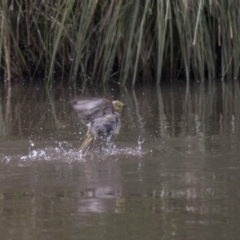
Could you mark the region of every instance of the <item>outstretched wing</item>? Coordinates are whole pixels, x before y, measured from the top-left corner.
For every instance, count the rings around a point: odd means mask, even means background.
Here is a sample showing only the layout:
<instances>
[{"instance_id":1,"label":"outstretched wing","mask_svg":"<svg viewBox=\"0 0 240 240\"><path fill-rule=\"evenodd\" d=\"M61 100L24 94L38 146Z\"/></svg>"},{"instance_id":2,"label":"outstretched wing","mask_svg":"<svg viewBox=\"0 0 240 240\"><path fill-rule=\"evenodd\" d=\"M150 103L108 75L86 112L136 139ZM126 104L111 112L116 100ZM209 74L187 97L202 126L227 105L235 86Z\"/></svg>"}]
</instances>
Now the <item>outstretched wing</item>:
<instances>
[{"instance_id":1,"label":"outstretched wing","mask_svg":"<svg viewBox=\"0 0 240 240\"><path fill-rule=\"evenodd\" d=\"M102 98L95 98L91 99L79 99L75 101L73 101L73 107L78 113L79 117L80 117L89 121L103 116L105 115L113 112L113 107L112 102L106 99Z\"/></svg>"}]
</instances>

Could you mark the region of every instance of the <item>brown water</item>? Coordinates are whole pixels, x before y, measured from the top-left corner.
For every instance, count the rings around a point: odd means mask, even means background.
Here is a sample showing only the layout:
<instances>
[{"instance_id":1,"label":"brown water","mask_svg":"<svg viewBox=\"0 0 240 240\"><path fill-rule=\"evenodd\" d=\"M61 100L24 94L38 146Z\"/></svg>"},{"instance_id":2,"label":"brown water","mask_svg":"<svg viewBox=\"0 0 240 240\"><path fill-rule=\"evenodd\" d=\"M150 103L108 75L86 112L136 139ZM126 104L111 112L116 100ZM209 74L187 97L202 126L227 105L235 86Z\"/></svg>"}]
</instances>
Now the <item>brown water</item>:
<instances>
[{"instance_id":1,"label":"brown water","mask_svg":"<svg viewBox=\"0 0 240 240\"><path fill-rule=\"evenodd\" d=\"M10 91L2 89L0 93L0 240L39 239L45 240L86 239L116 239L177 239L181 240L196 239L225 239L238 240L240 235L240 89L239 83L223 84L205 85L198 83L188 88L183 84L158 88L140 87L133 90L112 88L95 91L75 91L70 88L59 87L49 92L45 88L14 86ZM95 153L83 158L74 150L79 146L86 131L85 127L70 106L69 100L81 95L86 96L102 96L123 101L129 106L122 116L123 123L120 135L114 139L115 148L100 155Z\"/></svg>"}]
</instances>

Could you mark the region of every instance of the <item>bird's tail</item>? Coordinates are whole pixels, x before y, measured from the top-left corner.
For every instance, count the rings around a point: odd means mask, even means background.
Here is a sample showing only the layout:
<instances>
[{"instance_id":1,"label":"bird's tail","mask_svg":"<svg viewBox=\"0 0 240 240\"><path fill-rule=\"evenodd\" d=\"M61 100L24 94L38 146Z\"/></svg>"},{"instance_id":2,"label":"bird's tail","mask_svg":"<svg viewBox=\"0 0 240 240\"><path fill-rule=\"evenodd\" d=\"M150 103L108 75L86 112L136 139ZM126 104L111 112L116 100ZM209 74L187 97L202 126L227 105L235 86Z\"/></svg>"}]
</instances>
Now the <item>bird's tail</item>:
<instances>
[{"instance_id":1,"label":"bird's tail","mask_svg":"<svg viewBox=\"0 0 240 240\"><path fill-rule=\"evenodd\" d=\"M91 147L93 143L94 138L92 134L88 132L83 143L81 145L79 149L79 150L82 155L86 155L87 153Z\"/></svg>"}]
</instances>

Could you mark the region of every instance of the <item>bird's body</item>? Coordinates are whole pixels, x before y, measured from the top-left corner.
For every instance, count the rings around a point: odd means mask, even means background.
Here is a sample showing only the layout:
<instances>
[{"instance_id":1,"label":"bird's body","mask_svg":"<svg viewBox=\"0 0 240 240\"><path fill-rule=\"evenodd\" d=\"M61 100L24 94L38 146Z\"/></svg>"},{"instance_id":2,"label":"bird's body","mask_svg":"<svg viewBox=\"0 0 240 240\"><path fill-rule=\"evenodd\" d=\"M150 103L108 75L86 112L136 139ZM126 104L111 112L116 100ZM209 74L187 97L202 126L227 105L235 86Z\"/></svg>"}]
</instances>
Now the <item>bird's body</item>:
<instances>
[{"instance_id":1,"label":"bird's body","mask_svg":"<svg viewBox=\"0 0 240 240\"><path fill-rule=\"evenodd\" d=\"M92 146L94 141L95 140L99 142L104 141L109 142L112 136L118 134L120 130L121 124L121 118L120 120L122 110L125 105L119 101L112 101L105 99L94 99L92 100L80 100L76 102L73 106L85 120L89 121L87 125L88 129L85 139L81 146L79 150L81 154L86 155L89 150Z\"/></svg>"},{"instance_id":2,"label":"bird's body","mask_svg":"<svg viewBox=\"0 0 240 240\"><path fill-rule=\"evenodd\" d=\"M84 141L80 147L80 151L84 156L92 146L92 145L95 139L99 142L104 141L108 142L111 140L112 136L118 134L121 126L120 114L117 112L111 114L107 114L104 116L93 120L87 124L88 130Z\"/></svg>"}]
</instances>

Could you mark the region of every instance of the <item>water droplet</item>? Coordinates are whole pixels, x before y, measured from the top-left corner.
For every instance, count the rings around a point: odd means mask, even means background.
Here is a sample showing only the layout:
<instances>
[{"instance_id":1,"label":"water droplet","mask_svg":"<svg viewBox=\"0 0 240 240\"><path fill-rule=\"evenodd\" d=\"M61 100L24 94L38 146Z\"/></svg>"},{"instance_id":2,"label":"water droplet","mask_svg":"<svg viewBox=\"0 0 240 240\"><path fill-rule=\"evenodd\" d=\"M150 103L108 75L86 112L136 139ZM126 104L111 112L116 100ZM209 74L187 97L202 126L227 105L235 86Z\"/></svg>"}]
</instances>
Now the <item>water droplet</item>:
<instances>
[{"instance_id":1,"label":"water droplet","mask_svg":"<svg viewBox=\"0 0 240 240\"><path fill-rule=\"evenodd\" d=\"M141 136L139 136L138 139L138 149L141 150L141 146L145 141L145 139Z\"/></svg>"}]
</instances>

